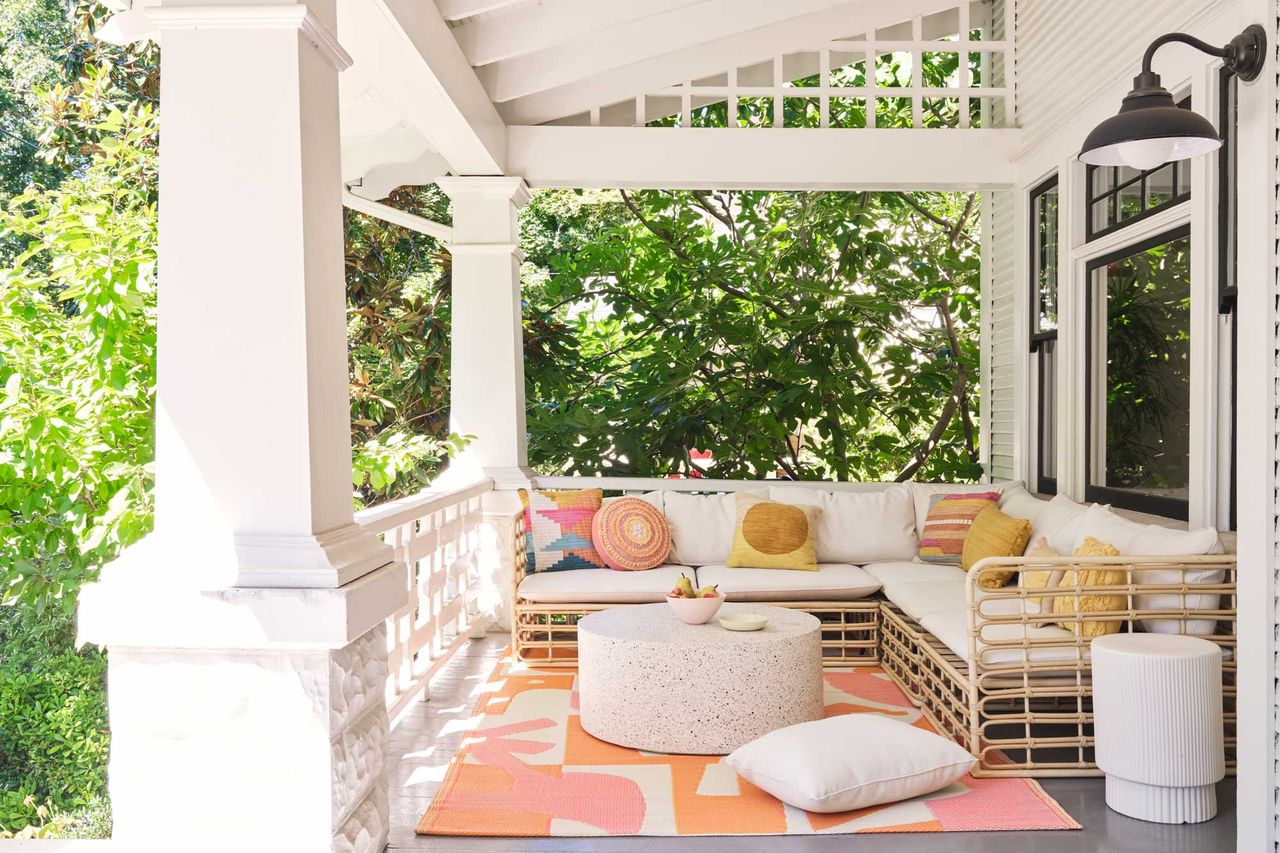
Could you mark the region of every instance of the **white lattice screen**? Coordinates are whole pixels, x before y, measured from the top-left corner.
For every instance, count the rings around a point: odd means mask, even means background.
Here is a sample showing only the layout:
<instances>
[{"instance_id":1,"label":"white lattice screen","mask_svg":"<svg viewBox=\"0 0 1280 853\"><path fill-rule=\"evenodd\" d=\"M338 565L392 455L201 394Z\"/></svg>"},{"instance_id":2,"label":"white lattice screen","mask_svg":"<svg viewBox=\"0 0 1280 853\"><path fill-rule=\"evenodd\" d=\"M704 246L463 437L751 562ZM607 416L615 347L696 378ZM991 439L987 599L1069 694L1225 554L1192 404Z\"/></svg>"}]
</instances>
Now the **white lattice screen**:
<instances>
[{"instance_id":1,"label":"white lattice screen","mask_svg":"<svg viewBox=\"0 0 1280 853\"><path fill-rule=\"evenodd\" d=\"M683 128L766 127L870 128L883 127L1005 127L1012 123L1014 94L1012 4L999 0L964 4L889 26L817 44L812 49L769 57L709 77L681 82L556 122L592 126L654 126Z\"/></svg>"}]
</instances>

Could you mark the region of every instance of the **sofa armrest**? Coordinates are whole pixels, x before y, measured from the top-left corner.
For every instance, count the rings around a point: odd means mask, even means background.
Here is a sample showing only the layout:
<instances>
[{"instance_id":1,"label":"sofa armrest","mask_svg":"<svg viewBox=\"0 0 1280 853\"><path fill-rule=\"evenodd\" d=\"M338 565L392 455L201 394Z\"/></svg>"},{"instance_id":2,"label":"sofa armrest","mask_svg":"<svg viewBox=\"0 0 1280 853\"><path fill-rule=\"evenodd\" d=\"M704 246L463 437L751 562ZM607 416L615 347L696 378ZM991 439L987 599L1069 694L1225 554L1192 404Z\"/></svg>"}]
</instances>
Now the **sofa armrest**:
<instances>
[{"instance_id":1,"label":"sofa armrest","mask_svg":"<svg viewBox=\"0 0 1280 853\"><path fill-rule=\"evenodd\" d=\"M1235 643L1236 601L1236 556L1225 554L1200 556L1040 557L987 558L974 565L966 577L969 662L980 669L1021 669L1059 673L1065 664L1085 660L1092 637L1118 631L1142 631L1200 636L1230 649ZM990 589L983 587L984 578L993 585L1007 571L1014 574L1007 584ZM1056 585L1042 587L1035 584L1051 577L1057 580Z\"/></svg>"}]
</instances>

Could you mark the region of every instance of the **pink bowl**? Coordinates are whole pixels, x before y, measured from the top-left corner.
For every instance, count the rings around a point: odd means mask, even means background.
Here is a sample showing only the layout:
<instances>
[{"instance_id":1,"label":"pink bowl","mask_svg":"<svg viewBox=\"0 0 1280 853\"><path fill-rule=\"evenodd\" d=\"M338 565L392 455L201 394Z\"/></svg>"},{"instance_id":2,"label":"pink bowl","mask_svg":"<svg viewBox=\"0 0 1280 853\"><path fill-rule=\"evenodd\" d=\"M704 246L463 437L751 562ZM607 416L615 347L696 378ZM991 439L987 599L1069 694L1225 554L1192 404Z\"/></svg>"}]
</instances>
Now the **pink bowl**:
<instances>
[{"instance_id":1,"label":"pink bowl","mask_svg":"<svg viewBox=\"0 0 1280 853\"><path fill-rule=\"evenodd\" d=\"M719 595L715 597L697 598L681 598L668 596L666 600L678 618L688 624L704 624L714 618L724 601L724 595Z\"/></svg>"}]
</instances>

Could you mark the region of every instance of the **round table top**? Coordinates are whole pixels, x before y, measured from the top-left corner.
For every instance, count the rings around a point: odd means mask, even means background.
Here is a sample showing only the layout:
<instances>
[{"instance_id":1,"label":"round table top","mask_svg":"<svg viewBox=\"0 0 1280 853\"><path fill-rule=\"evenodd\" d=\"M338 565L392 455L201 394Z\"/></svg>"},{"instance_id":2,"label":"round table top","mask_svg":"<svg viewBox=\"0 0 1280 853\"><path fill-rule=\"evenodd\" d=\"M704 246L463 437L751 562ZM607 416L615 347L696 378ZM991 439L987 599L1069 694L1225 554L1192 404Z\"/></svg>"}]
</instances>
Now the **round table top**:
<instances>
[{"instance_id":1,"label":"round table top","mask_svg":"<svg viewBox=\"0 0 1280 853\"><path fill-rule=\"evenodd\" d=\"M1218 645L1203 638L1173 634L1145 633L1125 633L1121 632L1092 639L1091 648L1119 655L1127 655L1135 657L1168 658L1189 658L1218 656L1223 652Z\"/></svg>"},{"instance_id":2,"label":"round table top","mask_svg":"<svg viewBox=\"0 0 1280 853\"><path fill-rule=\"evenodd\" d=\"M817 618L801 611L755 603L732 603L726 602L711 621L702 625L689 625L680 620L666 603L611 608L587 615L578 623L578 630L610 639L689 647L736 646L757 645L804 635L819 629L821 624ZM768 622L762 630L748 632L727 630L718 624L720 615L743 613L767 616Z\"/></svg>"}]
</instances>

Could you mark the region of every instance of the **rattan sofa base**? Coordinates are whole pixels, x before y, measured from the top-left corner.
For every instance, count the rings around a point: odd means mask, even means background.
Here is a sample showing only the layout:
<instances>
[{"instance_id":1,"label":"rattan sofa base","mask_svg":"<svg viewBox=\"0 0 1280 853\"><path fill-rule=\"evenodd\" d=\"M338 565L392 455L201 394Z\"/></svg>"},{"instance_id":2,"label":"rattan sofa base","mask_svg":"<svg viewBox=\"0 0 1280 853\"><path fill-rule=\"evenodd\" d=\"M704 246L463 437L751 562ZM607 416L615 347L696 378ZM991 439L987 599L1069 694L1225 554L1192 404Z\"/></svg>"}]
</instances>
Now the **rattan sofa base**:
<instances>
[{"instance_id":1,"label":"rattan sofa base","mask_svg":"<svg viewBox=\"0 0 1280 853\"><path fill-rule=\"evenodd\" d=\"M529 602L517 598L513 611L512 629L513 653L518 662L541 667L571 667L577 665L577 623L583 617L596 611L627 604L562 604ZM873 666L879 664L880 602L873 599L837 602L823 601L766 602L770 605L801 610L817 617L821 623L824 667Z\"/></svg>"}]
</instances>

